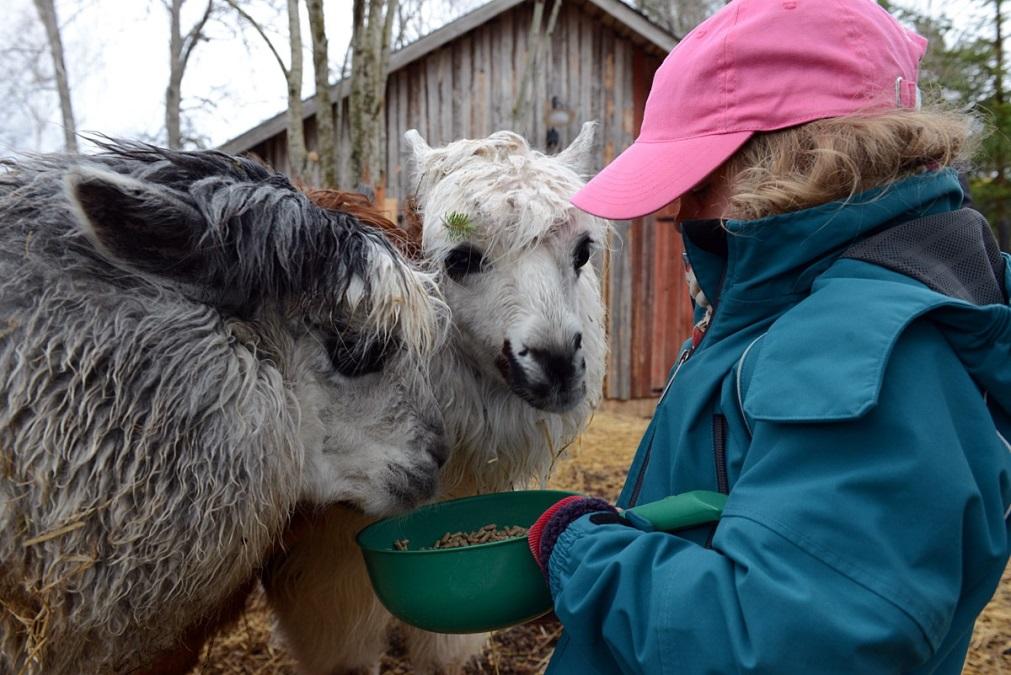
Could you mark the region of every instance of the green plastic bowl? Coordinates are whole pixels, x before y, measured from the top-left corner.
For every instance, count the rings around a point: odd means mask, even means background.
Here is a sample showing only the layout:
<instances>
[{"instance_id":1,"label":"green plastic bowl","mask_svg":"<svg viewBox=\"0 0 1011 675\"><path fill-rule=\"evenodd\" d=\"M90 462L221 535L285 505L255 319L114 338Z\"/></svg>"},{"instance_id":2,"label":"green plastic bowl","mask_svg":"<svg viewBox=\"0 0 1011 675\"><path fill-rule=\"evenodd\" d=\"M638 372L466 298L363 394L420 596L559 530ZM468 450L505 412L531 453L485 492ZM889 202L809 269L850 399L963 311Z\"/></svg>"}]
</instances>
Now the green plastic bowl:
<instances>
[{"instance_id":1,"label":"green plastic bowl","mask_svg":"<svg viewBox=\"0 0 1011 675\"><path fill-rule=\"evenodd\" d=\"M550 490L530 490L477 496L429 505L403 516L382 520L363 529L357 536L373 587L382 603L394 616L413 626L438 633L477 633L511 626L545 615L552 607L551 598L541 573L530 553L525 537L453 549L415 550L434 545L446 532L473 531L492 523L501 528L511 526L530 527L551 504L574 493ZM394 550L394 542L409 539L409 550Z\"/></svg>"}]
</instances>

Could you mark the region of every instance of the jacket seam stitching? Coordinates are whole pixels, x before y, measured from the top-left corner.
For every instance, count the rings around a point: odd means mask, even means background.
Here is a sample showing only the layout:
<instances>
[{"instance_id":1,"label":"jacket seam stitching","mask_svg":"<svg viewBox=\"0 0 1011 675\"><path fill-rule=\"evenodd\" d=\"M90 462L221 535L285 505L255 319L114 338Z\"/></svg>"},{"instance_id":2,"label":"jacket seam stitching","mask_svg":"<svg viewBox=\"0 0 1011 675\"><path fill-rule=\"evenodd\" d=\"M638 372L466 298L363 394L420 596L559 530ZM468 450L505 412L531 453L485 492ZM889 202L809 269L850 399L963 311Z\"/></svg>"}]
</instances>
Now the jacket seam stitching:
<instances>
[{"instance_id":1,"label":"jacket seam stitching","mask_svg":"<svg viewBox=\"0 0 1011 675\"><path fill-rule=\"evenodd\" d=\"M764 333L753 340L744 351L737 364L736 381L737 399L740 412L749 436L753 436L753 428L744 409L742 382L742 376L744 364L749 354L758 341L762 339L767 333Z\"/></svg>"}]
</instances>

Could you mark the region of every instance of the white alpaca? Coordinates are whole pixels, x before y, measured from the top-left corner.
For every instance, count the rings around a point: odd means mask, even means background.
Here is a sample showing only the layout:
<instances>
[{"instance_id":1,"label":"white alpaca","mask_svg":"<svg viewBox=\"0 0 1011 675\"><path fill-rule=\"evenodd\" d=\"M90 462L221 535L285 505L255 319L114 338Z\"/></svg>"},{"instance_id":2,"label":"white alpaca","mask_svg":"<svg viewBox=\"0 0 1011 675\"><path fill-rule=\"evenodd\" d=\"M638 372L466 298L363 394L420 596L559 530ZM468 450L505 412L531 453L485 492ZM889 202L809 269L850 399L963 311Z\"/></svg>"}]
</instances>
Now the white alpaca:
<instances>
[{"instance_id":1,"label":"white alpaca","mask_svg":"<svg viewBox=\"0 0 1011 675\"><path fill-rule=\"evenodd\" d=\"M450 458L442 473L442 498L511 489L547 475L555 458L584 427L601 396L606 350L603 309L597 276L588 259L605 241L608 224L572 208L567 199L583 184L580 176L589 168L595 125L588 122L571 146L555 158L532 150L521 136L503 131L481 140L463 140L432 150L415 131L408 132L423 223L422 260L435 272L453 315L451 344L433 361L434 388L442 409L451 448ZM275 564L265 585L282 634L305 673L374 671L385 648L390 617L372 593L360 554L349 554L355 533L371 520L339 506L321 514L285 556ZM438 635L407 629L408 649L417 671L457 672L484 647L487 635Z\"/></svg>"}]
</instances>

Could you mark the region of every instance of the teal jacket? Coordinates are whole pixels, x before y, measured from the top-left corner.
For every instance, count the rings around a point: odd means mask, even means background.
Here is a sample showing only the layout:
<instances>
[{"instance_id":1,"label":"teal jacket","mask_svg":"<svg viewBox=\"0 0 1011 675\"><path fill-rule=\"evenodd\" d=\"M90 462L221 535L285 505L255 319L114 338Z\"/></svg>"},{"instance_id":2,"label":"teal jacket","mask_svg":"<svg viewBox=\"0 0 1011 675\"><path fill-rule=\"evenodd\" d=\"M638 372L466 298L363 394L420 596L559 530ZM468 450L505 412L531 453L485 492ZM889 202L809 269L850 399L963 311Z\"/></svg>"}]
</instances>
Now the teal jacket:
<instances>
[{"instance_id":1,"label":"teal jacket","mask_svg":"<svg viewBox=\"0 0 1011 675\"><path fill-rule=\"evenodd\" d=\"M625 508L698 488L730 494L720 523L671 534L579 518L560 535L548 561L549 584L564 632L547 673L640 673L659 674L800 673L960 673L976 617L996 589L1010 551L1007 513L1011 495L1011 310L1006 299L1011 280L1007 258L972 232L961 209L962 193L954 173L945 171L918 176L850 200L755 221L729 221L723 238L685 231L687 254L703 289L717 309L701 345L676 371L638 451L618 505ZM944 220L957 211L959 225L935 241L932 227L913 234L914 249L924 244L927 273L941 279L942 292L917 278L917 259L893 265L866 260L903 258L907 247L892 238L861 252L854 244L923 216ZM977 262L988 252L1001 301L982 303L957 297L981 282Z\"/></svg>"}]
</instances>

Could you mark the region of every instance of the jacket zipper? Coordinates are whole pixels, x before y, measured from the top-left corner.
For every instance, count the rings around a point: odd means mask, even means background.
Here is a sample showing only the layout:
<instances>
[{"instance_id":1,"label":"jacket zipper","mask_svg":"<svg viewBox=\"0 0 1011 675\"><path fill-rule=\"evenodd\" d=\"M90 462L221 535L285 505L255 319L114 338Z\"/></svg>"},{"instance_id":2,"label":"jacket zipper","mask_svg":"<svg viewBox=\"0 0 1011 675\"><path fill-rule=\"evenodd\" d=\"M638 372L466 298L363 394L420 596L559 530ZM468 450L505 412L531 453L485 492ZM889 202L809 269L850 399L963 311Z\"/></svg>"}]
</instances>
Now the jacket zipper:
<instances>
[{"instance_id":1,"label":"jacket zipper","mask_svg":"<svg viewBox=\"0 0 1011 675\"><path fill-rule=\"evenodd\" d=\"M726 417L721 413L713 416L713 440L714 462L717 486L718 491L723 494L729 494L729 482L727 470L726 447L728 430ZM713 524L705 543L706 550L712 548L712 542L719 522Z\"/></svg>"},{"instance_id":2,"label":"jacket zipper","mask_svg":"<svg viewBox=\"0 0 1011 675\"><path fill-rule=\"evenodd\" d=\"M723 494L729 494L729 482L727 473L726 456L727 419L723 414L718 414L713 416L713 433L714 461L718 491Z\"/></svg>"}]
</instances>

